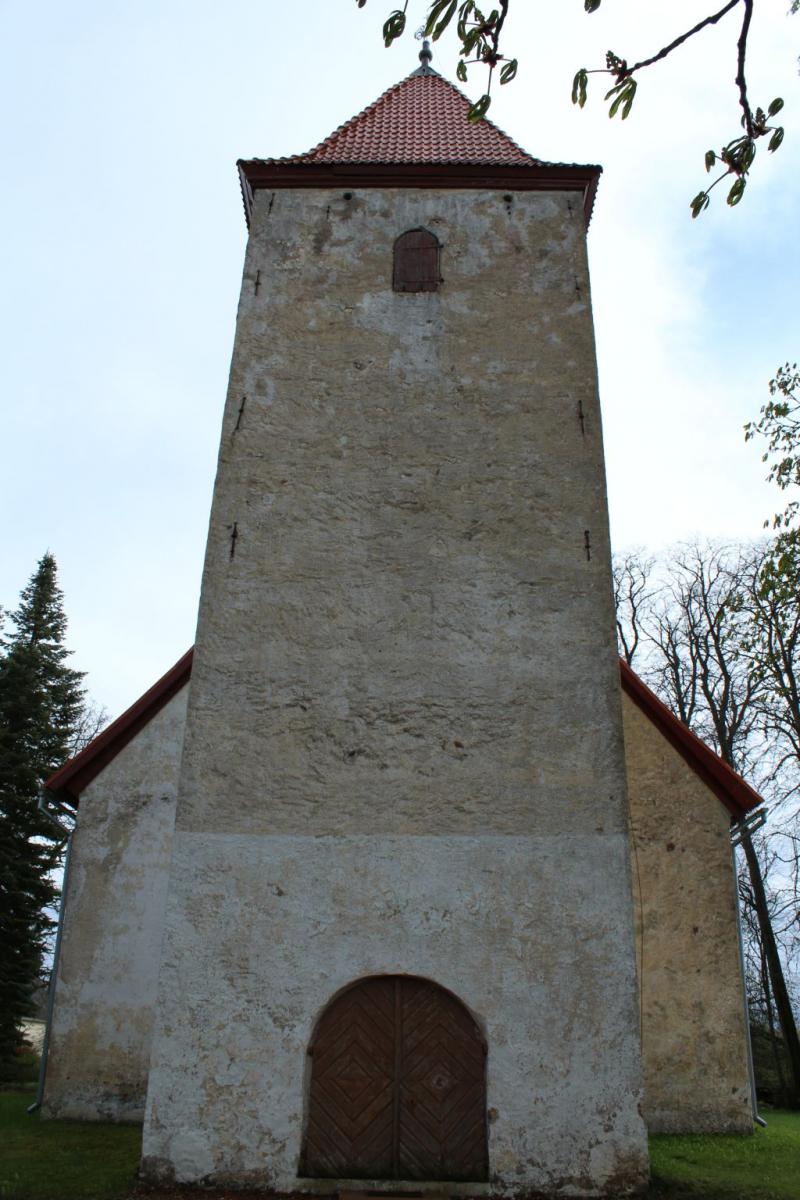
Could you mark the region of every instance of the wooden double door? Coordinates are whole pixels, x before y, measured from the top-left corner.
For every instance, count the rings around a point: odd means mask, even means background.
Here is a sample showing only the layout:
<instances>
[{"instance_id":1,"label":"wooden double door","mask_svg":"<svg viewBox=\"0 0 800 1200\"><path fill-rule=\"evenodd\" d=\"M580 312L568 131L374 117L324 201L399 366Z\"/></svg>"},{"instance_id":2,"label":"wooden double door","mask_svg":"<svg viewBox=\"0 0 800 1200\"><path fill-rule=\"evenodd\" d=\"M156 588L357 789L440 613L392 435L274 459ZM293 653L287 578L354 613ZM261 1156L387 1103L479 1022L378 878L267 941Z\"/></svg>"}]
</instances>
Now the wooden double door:
<instances>
[{"instance_id":1,"label":"wooden double door","mask_svg":"<svg viewBox=\"0 0 800 1200\"><path fill-rule=\"evenodd\" d=\"M481 1031L465 1007L453 995L427 980L404 976L382 976L362 980L338 996L322 1014L309 1051L313 1060L302 1170L305 1177L413 1180L486 1180L488 1169L486 1115L486 1045Z\"/></svg>"}]
</instances>

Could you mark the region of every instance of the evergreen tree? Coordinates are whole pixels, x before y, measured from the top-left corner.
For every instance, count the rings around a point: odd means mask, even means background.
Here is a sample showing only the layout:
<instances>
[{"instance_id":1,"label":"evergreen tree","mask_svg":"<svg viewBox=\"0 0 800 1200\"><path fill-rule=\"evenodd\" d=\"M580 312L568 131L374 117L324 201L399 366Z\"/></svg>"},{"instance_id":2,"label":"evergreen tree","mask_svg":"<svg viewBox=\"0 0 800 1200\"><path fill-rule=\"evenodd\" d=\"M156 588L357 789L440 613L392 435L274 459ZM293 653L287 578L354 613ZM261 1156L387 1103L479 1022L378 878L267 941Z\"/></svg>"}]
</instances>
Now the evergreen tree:
<instances>
[{"instance_id":1,"label":"evergreen tree","mask_svg":"<svg viewBox=\"0 0 800 1200\"><path fill-rule=\"evenodd\" d=\"M41 980L48 935L54 923L47 910L53 907L57 894L52 875L62 853L57 831L37 807L42 781L68 758L84 706L82 674L65 665L70 652L64 647L66 623L54 556L47 552L21 595L18 609L10 615L13 629L0 639L0 1063L7 1060L18 1043L20 1021L32 1011L32 994Z\"/></svg>"}]
</instances>

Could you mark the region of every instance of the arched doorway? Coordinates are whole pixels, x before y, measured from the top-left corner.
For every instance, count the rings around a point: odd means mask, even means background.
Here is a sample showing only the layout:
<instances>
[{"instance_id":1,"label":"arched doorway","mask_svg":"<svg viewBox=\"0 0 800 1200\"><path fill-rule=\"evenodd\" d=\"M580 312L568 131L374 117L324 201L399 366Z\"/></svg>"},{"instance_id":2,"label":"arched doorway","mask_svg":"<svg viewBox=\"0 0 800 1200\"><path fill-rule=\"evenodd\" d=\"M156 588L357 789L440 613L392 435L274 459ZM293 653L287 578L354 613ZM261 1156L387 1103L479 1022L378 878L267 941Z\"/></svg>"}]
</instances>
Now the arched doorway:
<instances>
[{"instance_id":1,"label":"arched doorway","mask_svg":"<svg viewBox=\"0 0 800 1200\"><path fill-rule=\"evenodd\" d=\"M464 1005L449 992L426 979L404 976L377 976L360 981L339 994L322 1013L310 1046L311 1081L301 1173L306 1177L423 1180L486 1180L488 1171L486 1120L486 1044L480 1029Z\"/></svg>"}]
</instances>

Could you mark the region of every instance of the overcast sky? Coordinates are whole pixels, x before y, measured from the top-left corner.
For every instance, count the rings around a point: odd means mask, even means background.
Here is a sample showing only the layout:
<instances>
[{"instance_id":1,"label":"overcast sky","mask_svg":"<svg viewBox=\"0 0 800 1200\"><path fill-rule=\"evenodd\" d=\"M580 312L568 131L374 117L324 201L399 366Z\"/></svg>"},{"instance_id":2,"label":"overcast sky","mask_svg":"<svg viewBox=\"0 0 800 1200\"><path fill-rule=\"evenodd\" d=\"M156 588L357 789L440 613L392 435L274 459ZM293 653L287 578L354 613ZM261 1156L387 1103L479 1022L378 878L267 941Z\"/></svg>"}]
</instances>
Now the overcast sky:
<instances>
[{"instance_id":1,"label":"overcast sky","mask_svg":"<svg viewBox=\"0 0 800 1200\"><path fill-rule=\"evenodd\" d=\"M390 0L286 0L90 0L28 4L2 0L0 254L3 554L0 563L0 604L11 607L45 549L56 554L70 621L69 641L95 699L115 716L172 664L192 642L207 523L246 233L234 161L305 151L417 66L418 45L408 36L386 52L379 34ZM631 118L610 122L601 100L604 78L591 79L589 104L581 114L569 101L576 67L600 65L608 47L631 60L651 53L708 12L704 0L608 0L589 18L581 0L516 0L507 28L507 49L521 59L518 79L498 93L490 115L529 151L551 161L599 162L605 167L589 238L614 545L658 547L694 535L753 538L778 504L756 449L743 441L742 423L756 415L778 363L798 357L797 307L800 152L799 17L787 17L788 0L759 0L751 41L750 91L756 104L785 97L786 143L774 157L763 149L742 205L728 210L720 187L709 212L692 222L687 202L704 184L703 154L739 133L735 77L736 14L642 77ZM455 45L442 39L433 66L454 79ZM411 21L422 16L423 0L411 0ZM480 74L466 88L480 95Z\"/></svg>"}]
</instances>

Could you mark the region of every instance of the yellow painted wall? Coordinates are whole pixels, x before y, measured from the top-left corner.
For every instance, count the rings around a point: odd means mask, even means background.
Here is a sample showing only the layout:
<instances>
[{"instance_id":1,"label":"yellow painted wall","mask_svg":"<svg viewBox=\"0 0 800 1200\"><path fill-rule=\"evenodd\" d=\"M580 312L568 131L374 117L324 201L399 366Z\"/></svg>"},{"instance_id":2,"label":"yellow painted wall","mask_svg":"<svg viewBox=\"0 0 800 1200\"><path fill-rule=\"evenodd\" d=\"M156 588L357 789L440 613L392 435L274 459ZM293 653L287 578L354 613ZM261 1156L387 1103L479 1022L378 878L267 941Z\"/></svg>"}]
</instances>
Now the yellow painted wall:
<instances>
[{"instance_id":1,"label":"yellow painted wall","mask_svg":"<svg viewBox=\"0 0 800 1200\"><path fill-rule=\"evenodd\" d=\"M623 694L623 714L633 841L632 863L641 1008L645 1102L644 1113L650 1132L711 1131L750 1132L752 1128L734 885L727 810L629 696Z\"/></svg>"}]
</instances>

